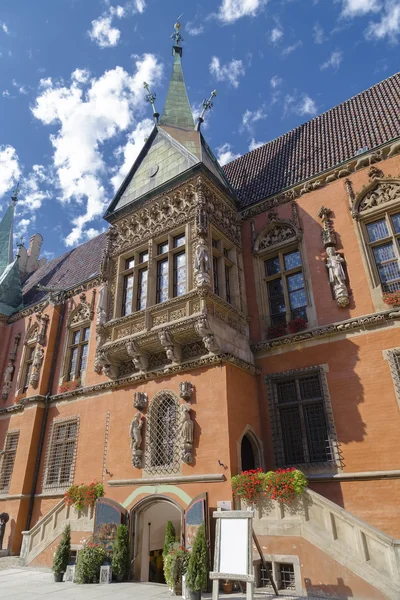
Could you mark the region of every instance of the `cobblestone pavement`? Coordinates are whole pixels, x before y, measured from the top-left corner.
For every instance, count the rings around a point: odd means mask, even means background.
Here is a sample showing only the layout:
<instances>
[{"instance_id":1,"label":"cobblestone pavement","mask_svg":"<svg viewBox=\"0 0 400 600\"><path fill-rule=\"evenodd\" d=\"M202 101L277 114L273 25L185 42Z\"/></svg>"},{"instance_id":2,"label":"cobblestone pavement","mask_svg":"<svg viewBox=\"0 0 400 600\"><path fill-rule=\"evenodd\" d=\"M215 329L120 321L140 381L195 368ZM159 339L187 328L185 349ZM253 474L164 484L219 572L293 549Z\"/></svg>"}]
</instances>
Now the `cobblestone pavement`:
<instances>
[{"instance_id":1,"label":"cobblestone pavement","mask_svg":"<svg viewBox=\"0 0 400 600\"><path fill-rule=\"evenodd\" d=\"M67 583L54 583L52 573L45 570L18 567L0 570L0 599L15 600L98 600L127 600L131 598L137 600L166 600L171 599L171 595L166 586L162 585L145 583L118 583L107 585L78 585ZM276 596L257 590L255 596L256 600L273 600ZM237 594L221 595L221 599L226 600L232 598L236 600L245 599L245 595ZM299 600L303 597L284 595L285 600ZM210 594L205 594L203 598L210 599ZM318 600L328 600L326 598Z\"/></svg>"}]
</instances>

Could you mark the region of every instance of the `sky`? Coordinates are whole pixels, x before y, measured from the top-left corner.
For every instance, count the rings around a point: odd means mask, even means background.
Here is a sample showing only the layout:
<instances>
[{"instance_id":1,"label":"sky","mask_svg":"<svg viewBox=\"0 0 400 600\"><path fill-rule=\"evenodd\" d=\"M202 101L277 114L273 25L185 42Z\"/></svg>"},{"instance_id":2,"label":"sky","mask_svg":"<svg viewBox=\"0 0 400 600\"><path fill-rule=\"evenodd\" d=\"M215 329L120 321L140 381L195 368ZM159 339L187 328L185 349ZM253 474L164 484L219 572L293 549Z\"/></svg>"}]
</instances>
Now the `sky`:
<instances>
[{"instance_id":1,"label":"sky","mask_svg":"<svg viewBox=\"0 0 400 600\"><path fill-rule=\"evenodd\" d=\"M183 66L188 95L196 117L203 101L216 88L217 96L201 130L222 165L281 135L400 70L400 0L186 0L0 0L0 217L4 213L16 182L21 182L15 229L16 242L21 238L27 247L30 236L39 231L43 237L42 255L50 259L97 235L108 227L102 217L153 127L151 107L145 102L144 80L157 95L156 110L162 112L172 67L171 38L175 22L182 12Z\"/></svg>"}]
</instances>

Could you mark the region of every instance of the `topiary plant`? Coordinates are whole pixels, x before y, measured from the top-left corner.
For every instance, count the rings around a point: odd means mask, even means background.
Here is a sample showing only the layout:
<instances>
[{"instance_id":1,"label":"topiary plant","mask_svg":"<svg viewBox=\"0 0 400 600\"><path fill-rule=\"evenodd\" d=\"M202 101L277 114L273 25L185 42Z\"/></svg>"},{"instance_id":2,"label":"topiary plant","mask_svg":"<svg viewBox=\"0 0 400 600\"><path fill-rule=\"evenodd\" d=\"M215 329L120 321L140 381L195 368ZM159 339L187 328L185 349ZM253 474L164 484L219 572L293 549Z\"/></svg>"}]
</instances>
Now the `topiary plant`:
<instances>
[{"instance_id":1,"label":"topiary plant","mask_svg":"<svg viewBox=\"0 0 400 600\"><path fill-rule=\"evenodd\" d=\"M186 585L190 592L192 592L200 594L202 590L206 590L208 577L208 552L205 531L205 524L203 523L199 528L195 538L189 561L186 577Z\"/></svg>"},{"instance_id":2,"label":"topiary plant","mask_svg":"<svg viewBox=\"0 0 400 600\"><path fill-rule=\"evenodd\" d=\"M58 575L64 573L70 559L71 541L71 536L70 525L67 525L64 530L61 540L55 554L53 561L53 572Z\"/></svg>"},{"instance_id":3,"label":"topiary plant","mask_svg":"<svg viewBox=\"0 0 400 600\"><path fill-rule=\"evenodd\" d=\"M129 533L127 526L120 524L117 528L115 541L113 545L112 559L111 564L113 573L119 578L124 579L129 575L130 565Z\"/></svg>"},{"instance_id":4,"label":"topiary plant","mask_svg":"<svg viewBox=\"0 0 400 600\"><path fill-rule=\"evenodd\" d=\"M176 540L176 534L175 529L171 521L168 521L166 525L164 544L163 553L162 553L164 561L171 548L172 544L174 544Z\"/></svg>"}]
</instances>

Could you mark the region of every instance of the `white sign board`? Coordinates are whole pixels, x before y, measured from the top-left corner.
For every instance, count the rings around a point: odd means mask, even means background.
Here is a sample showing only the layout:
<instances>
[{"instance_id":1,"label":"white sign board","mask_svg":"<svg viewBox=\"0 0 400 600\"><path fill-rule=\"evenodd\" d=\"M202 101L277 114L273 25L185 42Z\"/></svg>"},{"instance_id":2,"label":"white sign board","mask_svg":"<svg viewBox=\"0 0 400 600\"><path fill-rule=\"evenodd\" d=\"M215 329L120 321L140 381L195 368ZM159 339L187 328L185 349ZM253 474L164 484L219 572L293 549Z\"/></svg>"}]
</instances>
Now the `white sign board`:
<instances>
[{"instance_id":1,"label":"white sign board","mask_svg":"<svg viewBox=\"0 0 400 600\"><path fill-rule=\"evenodd\" d=\"M220 549L219 572L245 576L248 576L248 537L249 519L221 519L220 540Z\"/></svg>"}]
</instances>

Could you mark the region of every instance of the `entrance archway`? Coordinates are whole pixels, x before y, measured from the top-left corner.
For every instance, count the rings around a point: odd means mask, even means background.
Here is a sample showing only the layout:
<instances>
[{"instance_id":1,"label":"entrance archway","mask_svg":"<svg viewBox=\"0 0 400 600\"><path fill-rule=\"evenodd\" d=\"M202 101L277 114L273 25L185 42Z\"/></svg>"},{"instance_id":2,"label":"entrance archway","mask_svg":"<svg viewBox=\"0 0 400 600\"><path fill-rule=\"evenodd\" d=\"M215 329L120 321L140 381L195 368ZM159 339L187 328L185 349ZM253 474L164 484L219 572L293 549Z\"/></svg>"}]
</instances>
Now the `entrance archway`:
<instances>
[{"instance_id":1,"label":"entrance archway","mask_svg":"<svg viewBox=\"0 0 400 600\"><path fill-rule=\"evenodd\" d=\"M182 537L184 513L180 506L168 498L161 496L153 496L140 501L131 511L133 530L133 571L135 580L146 582L164 583L162 553L164 542L167 520L173 523L178 541Z\"/></svg>"},{"instance_id":2,"label":"entrance archway","mask_svg":"<svg viewBox=\"0 0 400 600\"><path fill-rule=\"evenodd\" d=\"M242 471L246 471L255 469L255 463L256 465L255 458L253 448L251 443L247 435L244 435L242 439L241 446L241 461Z\"/></svg>"},{"instance_id":3,"label":"entrance archway","mask_svg":"<svg viewBox=\"0 0 400 600\"><path fill-rule=\"evenodd\" d=\"M238 461L239 471L244 471L263 468L263 455L261 443L250 426L247 425L241 437L238 441Z\"/></svg>"}]
</instances>

